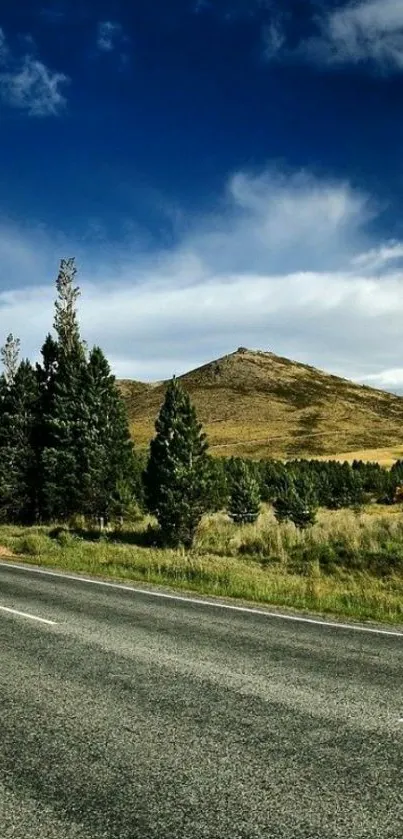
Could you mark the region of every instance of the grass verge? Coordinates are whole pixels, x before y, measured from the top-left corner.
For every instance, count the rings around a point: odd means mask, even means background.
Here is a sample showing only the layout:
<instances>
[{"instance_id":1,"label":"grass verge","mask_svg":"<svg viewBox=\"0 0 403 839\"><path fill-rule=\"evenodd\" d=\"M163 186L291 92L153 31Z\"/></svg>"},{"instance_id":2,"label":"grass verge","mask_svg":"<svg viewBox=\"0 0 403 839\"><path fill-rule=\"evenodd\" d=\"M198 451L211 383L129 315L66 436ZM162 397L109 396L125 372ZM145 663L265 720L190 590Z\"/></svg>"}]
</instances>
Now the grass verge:
<instances>
[{"instance_id":1,"label":"grass verge","mask_svg":"<svg viewBox=\"0 0 403 839\"><path fill-rule=\"evenodd\" d=\"M403 523L400 516L370 511L358 515L350 511L321 512L317 523L311 531L301 534L291 525L276 525L270 509L266 508L257 524L236 528L220 514L206 518L202 524L194 550L189 553L152 547L152 535L147 537L147 528L151 523L146 519L125 533L109 533L100 538L96 534L84 533L79 536L61 529L59 533L47 527L28 528L5 526L0 528L0 545L25 562L75 573L99 576L116 581L144 582L204 595L217 596L353 620L399 625L403 624Z\"/></svg>"}]
</instances>

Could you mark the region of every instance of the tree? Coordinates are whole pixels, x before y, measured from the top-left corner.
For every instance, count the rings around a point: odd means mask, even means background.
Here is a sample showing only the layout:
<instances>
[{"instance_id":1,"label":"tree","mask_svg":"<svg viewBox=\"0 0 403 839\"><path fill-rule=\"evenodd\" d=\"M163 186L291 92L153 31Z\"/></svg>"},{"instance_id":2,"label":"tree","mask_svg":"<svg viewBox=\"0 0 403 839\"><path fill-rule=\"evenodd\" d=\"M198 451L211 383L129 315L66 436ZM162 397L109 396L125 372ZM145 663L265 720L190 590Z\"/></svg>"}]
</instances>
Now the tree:
<instances>
[{"instance_id":1,"label":"tree","mask_svg":"<svg viewBox=\"0 0 403 839\"><path fill-rule=\"evenodd\" d=\"M144 476L147 506L156 516L164 543L175 548L181 545L191 548L197 528L203 515L208 509L209 466L207 452L207 443L189 396L174 376L167 389L165 399L155 424L156 434L150 445L150 453Z\"/></svg>"},{"instance_id":2,"label":"tree","mask_svg":"<svg viewBox=\"0 0 403 839\"><path fill-rule=\"evenodd\" d=\"M20 339L16 338L10 333L7 338L5 345L1 348L0 353L1 360L3 364L3 374L6 385L11 386L15 379L19 365L20 343Z\"/></svg>"},{"instance_id":3,"label":"tree","mask_svg":"<svg viewBox=\"0 0 403 839\"><path fill-rule=\"evenodd\" d=\"M135 473L134 448L131 438L125 406L116 385L115 378L111 373L109 365L100 347L94 347L91 351L87 365L83 372L82 390L85 395L85 402L81 416L81 424L78 429L77 452L77 460L81 477L81 507L83 514L110 518L112 511L121 515L134 503Z\"/></svg>"},{"instance_id":4,"label":"tree","mask_svg":"<svg viewBox=\"0 0 403 839\"><path fill-rule=\"evenodd\" d=\"M223 457L214 457L208 454L208 461L209 465L208 472L208 511L212 513L217 512L226 508L228 503L229 495L229 489L225 462Z\"/></svg>"},{"instance_id":5,"label":"tree","mask_svg":"<svg viewBox=\"0 0 403 839\"><path fill-rule=\"evenodd\" d=\"M58 344L61 355L72 356L76 353L84 356L84 343L81 339L79 329L77 314L76 303L80 295L80 288L74 286L74 282L77 271L74 258L61 259L59 273L56 281L57 297L55 304L55 312L54 325L58 338Z\"/></svg>"},{"instance_id":6,"label":"tree","mask_svg":"<svg viewBox=\"0 0 403 839\"><path fill-rule=\"evenodd\" d=\"M308 475L295 479L291 485L280 495L275 500L273 504L274 513L277 520L280 523L288 520L293 522L297 528L303 530L314 524L316 520L317 504L317 498L313 484Z\"/></svg>"},{"instance_id":7,"label":"tree","mask_svg":"<svg viewBox=\"0 0 403 839\"><path fill-rule=\"evenodd\" d=\"M74 259L62 259L56 283L57 294L54 323L57 339L55 343L49 335L43 349L44 364L38 371L41 393L41 414L37 437L41 439L40 464L42 515L45 519L65 519L77 512L81 512L82 492L82 480L77 448L85 446L84 434L86 409L86 395L83 387L87 362L85 345L80 336L76 308L79 289L74 286L76 271Z\"/></svg>"},{"instance_id":8,"label":"tree","mask_svg":"<svg viewBox=\"0 0 403 839\"><path fill-rule=\"evenodd\" d=\"M44 436L47 443L41 454L43 513L44 520L64 520L81 510L82 494L82 478L78 453L86 444L83 435L86 429L83 419L85 412L85 395L82 390L83 370L77 369L73 363L62 363L54 382L54 392L48 415L44 415Z\"/></svg>"},{"instance_id":9,"label":"tree","mask_svg":"<svg viewBox=\"0 0 403 839\"><path fill-rule=\"evenodd\" d=\"M243 460L239 461L233 478L228 508L228 513L233 522L239 524L254 523L258 518L260 511L260 497L259 484L252 472L251 466Z\"/></svg>"},{"instance_id":10,"label":"tree","mask_svg":"<svg viewBox=\"0 0 403 839\"><path fill-rule=\"evenodd\" d=\"M276 520L281 524L292 519L292 512L295 501L295 489L289 486L273 500L273 509Z\"/></svg>"},{"instance_id":11,"label":"tree","mask_svg":"<svg viewBox=\"0 0 403 839\"><path fill-rule=\"evenodd\" d=\"M34 370L28 361L19 362L19 342L10 335L1 352L5 372L0 376L0 516L4 521L30 523L35 519L35 481L36 477L33 433L37 396L37 384Z\"/></svg>"}]
</instances>

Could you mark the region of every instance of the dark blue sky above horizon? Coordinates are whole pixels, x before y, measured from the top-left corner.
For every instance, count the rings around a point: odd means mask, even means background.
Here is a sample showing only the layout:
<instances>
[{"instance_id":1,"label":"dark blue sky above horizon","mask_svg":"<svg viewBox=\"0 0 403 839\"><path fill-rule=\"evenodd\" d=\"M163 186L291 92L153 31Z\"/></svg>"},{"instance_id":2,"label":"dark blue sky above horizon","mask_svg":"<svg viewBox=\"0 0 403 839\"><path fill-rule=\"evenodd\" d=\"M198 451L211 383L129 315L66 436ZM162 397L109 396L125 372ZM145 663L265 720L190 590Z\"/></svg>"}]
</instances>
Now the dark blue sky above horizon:
<instances>
[{"instance_id":1,"label":"dark blue sky above horizon","mask_svg":"<svg viewBox=\"0 0 403 839\"><path fill-rule=\"evenodd\" d=\"M28 121L23 110L1 109L0 170L3 202L14 219L34 215L40 223L59 227L75 236L84 234L87 220L99 221L108 236L120 237L122 220L128 218L141 229L145 239L175 235L168 208L178 205L187 213L213 206L229 173L241 167L259 167L273 159L294 168L311 166L320 173L345 178L360 188L368 189L390 205L384 224L389 236L401 234L400 206L403 188L402 146L403 124L401 109L403 78L360 73L353 67L325 73L298 63L275 66L265 61L262 32L273 17L274 4L215 0L197 10L194 0L121 0L117 2L57 3L46 6L33 0L0 4L2 29L16 53L24 51L23 36L33 37L38 55L47 66L71 79L62 89L69 103L57 119L39 118ZM97 50L97 25L104 20L118 21L127 40L108 53ZM312 8L310 2L289 2L294 27L308 32Z\"/></svg>"},{"instance_id":2,"label":"dark blue sky above horizon","mask_svg":"<svg viewBox=\"0 0 403 839\"><path fill-rule=\"evenodd\" d=\"M12 238L16 252L42 249L37 273L27 272L5 243L0 289L5 293L28 286L44 286L44 265L57 264L63 246L75 247L84 269L100 287L113 276L103 277L97 255L118 271L136 257L144 272L131 283L146 287L164 258L176 262L189 252L210 271L199 283L207 288L213 276L254 275L289 274L298 271L344 271L351 256L403 240L402 192L403 1L363 0L354 3L316 0L129 0L73 2L69 0L0 0L0 217L8 243ZM308 203L325 194L328 215L335 229L316 239L317 216L312 212L311 249L297 258L268 259L278 245L270 232L266 254L251 246L266 210L262 203L263 183L268 207L275 194L278 207L295 200L295 179L303 171L310 180ZM354 243L334 213L329 191L343 189L342 210L354 231ZM300 359L333 364L322 339L314 350L300 343ZM250 237L236 263L222 256L240 241L240 214ZM396 367L391 351L365 372L374 375ZM210 338L200 336L199 351L186 356L186 363L207 357ZM236 176L246 178L241 198L229 185ZM332 367L348 372L343 352ZM211 240L219 234L226 242L215 247L213 261ZM130 365L127 350L123 348L116 361ZM366 210L350 209L365 196ZM294 350L283 337L278 351ZM199 238L208 236L209 247L202 251ZM364 367L357 363L351 374L364 374ZM171 363L183 357L183 350L176 349ZM261 327L249 335L261 342ZM271 204L270 229L277 229ZM342 242L346 259L337 264ZM217 351L226 346L216 338Z\"/></svg>"}]
</instances>

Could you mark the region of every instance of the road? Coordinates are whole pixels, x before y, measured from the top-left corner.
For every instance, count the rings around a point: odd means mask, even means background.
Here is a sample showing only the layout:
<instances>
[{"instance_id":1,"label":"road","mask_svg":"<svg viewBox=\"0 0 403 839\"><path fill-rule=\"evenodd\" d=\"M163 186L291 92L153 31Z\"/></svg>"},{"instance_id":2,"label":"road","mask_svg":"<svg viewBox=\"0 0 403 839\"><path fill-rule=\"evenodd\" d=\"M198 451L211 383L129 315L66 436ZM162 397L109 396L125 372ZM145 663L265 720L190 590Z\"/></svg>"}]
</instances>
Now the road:
<instances>
[{"instance_id":1,"label":"road","mask_svg":"<svg viewBox=\"0 0 403 839\"><path fill-rule=\"evenodd\" d=\"M403 834L403 636L364 631L231 609L191 600L168 598L0 564L0 839L367 839L399 839Z\"/></svg>"}]
</instances>

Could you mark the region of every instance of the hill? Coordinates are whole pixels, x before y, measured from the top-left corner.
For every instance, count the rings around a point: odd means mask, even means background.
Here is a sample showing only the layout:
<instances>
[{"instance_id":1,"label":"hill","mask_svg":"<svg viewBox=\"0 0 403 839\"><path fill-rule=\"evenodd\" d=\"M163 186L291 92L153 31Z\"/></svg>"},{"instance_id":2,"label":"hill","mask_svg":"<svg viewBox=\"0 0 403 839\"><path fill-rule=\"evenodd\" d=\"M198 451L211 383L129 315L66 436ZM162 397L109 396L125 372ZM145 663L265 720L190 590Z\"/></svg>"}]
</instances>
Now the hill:
<instances>
[{"instance_id":1,"label":"hill","mask_svg":"<svg viewBox=\"0 0 403 839\"><path fill-rule=\"evenodd\" d=\"M338 455L342 453L363 456L367 450L393 449L398 454L398 447L403 448L403 398L328 374L313 367L278 356L273 353L239 348L237 351L178 377L190 395L207 435L213 455L236 454L253 457L301 457ZM125 380L118 383L128 407L133 435L138 446L147 446L154 433L154 423L164 396L166 382L149 384Z\"/></svg>"}]
</instances>

